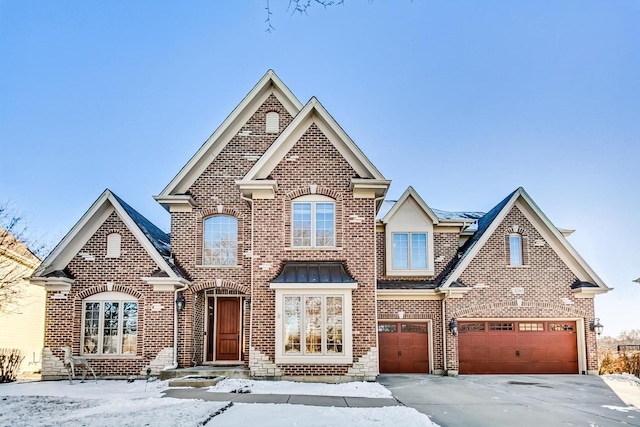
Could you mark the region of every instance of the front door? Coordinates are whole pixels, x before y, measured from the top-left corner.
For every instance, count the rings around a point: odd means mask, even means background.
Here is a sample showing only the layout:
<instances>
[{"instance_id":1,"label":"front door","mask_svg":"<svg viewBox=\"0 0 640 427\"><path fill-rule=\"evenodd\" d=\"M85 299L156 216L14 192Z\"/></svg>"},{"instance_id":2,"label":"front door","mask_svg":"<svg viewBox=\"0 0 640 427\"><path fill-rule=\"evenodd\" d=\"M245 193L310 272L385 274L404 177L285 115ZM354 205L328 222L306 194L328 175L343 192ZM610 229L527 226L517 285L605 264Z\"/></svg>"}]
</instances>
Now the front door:
<instances>
[{"instance_id":1,"label":"front door","mask_svg":"<svg viewBox=\"0 0 640 427\"><path fill-rule=\"evenodd\" d=\"M240 360L240 298L229 298L219 297L217 300L215 343L216 360Z\"/></svg>"}]
</instances>

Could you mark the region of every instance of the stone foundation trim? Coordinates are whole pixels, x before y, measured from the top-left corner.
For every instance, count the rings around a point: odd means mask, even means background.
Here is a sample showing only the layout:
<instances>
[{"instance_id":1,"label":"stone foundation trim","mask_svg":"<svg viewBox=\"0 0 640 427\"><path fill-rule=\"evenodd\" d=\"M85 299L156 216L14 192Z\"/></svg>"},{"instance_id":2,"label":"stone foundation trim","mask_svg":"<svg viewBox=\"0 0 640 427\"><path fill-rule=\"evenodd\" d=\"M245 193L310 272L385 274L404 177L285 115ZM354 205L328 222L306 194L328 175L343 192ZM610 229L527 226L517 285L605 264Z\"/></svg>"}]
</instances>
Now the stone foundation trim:
<instances>
[{"instance_id":1,"label":"stone foundation trim","mask_svg":"<svg viewBox=\"0 0 640 427\"><path fill-rule=\"evenodd\" d=\"M249 354L249 360L250 376L253 378L267 378L281 377L282 373L281 369L267 356L263 354L258 350L252 347L251 346Z\"/></svg>"},{"instance_id":2,"label":"stone foundation trim","mask_svg":"<svg viewBox=\"0 0 640 427\"><path fill-rule=\"evenodd\" d=\"M160 351L153 360L150 361L148 365L143 367L140 372L141 376L147 376L147 369L151 369L150 375L157 376L164 368L173 364L173 347L168 347L170 348L165 348Z\"/></svg>"},{"instance_id":3,"label":"stone foundation trim","mask_svg":"<svg viewBox=\"0 0 640 427\"><path fill-rule=\"evenodd\" d=\"M348 374L353 380L375 381L376 377L379 373L378 360L378 347L372 347L366 354L359 358L357 362L354 362L352 367L349 369Z\"/></svg>"}]
</instances>

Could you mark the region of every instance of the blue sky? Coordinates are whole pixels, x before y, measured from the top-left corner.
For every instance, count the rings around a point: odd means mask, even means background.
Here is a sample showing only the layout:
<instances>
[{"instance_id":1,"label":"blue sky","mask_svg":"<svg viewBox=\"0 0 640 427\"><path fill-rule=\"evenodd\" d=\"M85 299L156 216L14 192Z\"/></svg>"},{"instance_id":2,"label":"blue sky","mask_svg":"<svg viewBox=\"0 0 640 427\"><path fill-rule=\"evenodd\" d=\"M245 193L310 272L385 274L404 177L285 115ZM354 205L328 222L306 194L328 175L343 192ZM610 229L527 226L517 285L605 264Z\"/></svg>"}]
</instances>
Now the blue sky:
<instances>
[{"instance_id":1,"label":"blue sky","mask_svg":"<svg viewBox=\"0 0 640 427\"><path fill-rule=\"evenodd\" d=\"M568 239L614 291L597 298L596 309L608 335L640 327L635 309L640 306L640 285L631 282L640 276L640 252L636 244L640 175L640 1L473 0L445 1L346 1L345 6L310 8L308 16L287 13L287 1L271 0L273 33L265 32L265 1L58 1L0 0L0 143L3 160L0 172L0 197L29 215L31 231L54 243L62 238L107 186L160 227L169 230L169 215L153 200L267 70L272 68L303 103L315 95L384 175L393 181L389 196L396 199L411 184L431 207L448 210L488 210L517 187L522 185L557 226L578 230Z\"/></svg>"}]
</instances>

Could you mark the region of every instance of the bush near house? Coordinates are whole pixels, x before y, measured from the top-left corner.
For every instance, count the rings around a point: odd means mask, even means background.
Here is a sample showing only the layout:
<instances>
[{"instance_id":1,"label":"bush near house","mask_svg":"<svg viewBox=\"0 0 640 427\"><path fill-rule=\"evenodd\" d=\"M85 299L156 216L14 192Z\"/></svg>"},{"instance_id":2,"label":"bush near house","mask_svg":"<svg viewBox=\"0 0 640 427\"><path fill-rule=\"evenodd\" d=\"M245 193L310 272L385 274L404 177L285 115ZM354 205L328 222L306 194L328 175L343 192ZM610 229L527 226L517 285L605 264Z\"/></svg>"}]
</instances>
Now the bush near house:
<instances>
[{"instance_id":1,"label":"bush near house","mask_svg":"<svg viewBox=\"0 0 640 427\"><path fill-rule=\"evenodd\" d=\"M640 351L622 351L618 352L605 349L599 351L599 375L610 374L617 374L628 373L640 378Z\"/></svg>"},{"instance_id":2,"label":"bush near house","mask_svg":"<svg viewBox=\"0 0 640 427\"><path fill-rule=\"evenodd\" d=\"M0 383L15 382L22 360L24 359L24 355L22 351L18 349L1 348L0 351Z\"/></svg>"}]
</instances>

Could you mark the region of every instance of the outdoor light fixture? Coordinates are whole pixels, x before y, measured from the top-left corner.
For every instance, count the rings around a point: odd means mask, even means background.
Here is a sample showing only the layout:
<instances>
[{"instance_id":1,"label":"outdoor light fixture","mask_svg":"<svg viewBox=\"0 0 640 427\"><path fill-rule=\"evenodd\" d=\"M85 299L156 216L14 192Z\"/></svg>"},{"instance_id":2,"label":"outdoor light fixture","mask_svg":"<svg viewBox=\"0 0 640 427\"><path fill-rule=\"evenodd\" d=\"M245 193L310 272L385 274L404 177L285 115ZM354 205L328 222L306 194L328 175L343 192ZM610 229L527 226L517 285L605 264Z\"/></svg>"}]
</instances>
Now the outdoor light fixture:
<instances>
[{"instance_id":1,"label":"outdoor light fixture","mask_svg":"<svg viewBox=\"0 0 640 427\"><path fill-rule=\"evenodd\" d=\"M590 330L595 332L598 336L602 334L603 329L603 325L600 323L600 319L599 318L595 318L589 325Z\"/></svg>"},{"instance_id":2,"label":"outdoor light fixture","mask_svg":"<svg viewBox=\"0 0 640 427\"><path fill-rule=\"evenodd\" d=\"M183 311L183 310L185 306L185 299L182 293L179 293L176 298L176 302L175 300L176 305L176 309L179 311Z\"/></svg>"},{"instance_id":3,"label":"outdoor light fixture","mask_svg":"<svg viewBox=\"0 0 640 427\"><path fill-rule=\"evenodd\" d=\"M457 336L458 334L458 324L455 319L456 318L452 318L448 325L450 331L453 336Z\"/></svg>"}]
</instances>

